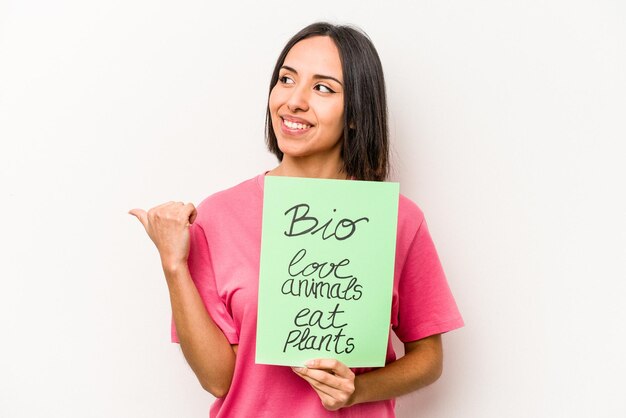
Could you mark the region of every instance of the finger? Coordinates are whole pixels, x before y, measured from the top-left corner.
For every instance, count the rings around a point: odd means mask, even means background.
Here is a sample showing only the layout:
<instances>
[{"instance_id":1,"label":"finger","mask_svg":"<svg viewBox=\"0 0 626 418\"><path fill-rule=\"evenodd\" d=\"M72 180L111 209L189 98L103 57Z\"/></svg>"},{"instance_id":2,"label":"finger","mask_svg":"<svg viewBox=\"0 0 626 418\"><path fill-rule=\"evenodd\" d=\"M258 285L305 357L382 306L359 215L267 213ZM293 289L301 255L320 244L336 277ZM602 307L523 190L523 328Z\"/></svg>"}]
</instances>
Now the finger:
<instances>
[{"instance_id":1,"label":"finger","mask_svg":"<svg viewBox=\"0 0 626 418\"><path fill-rule=\"evenodd\" d=\"M303 374L296 372L299 376L310 384L319 394L323 394L331 398L336 399L341 398L342 391L332 386L328 385L313 377L307 374Z\"/></svg>"},{"instance_id":2,"label":"finger","mask_svg":"<svg viewBox=\"0 0 626 418\"><path fill-rule=\"evenodd\" d=\"M147 212L142 209L136 208L135 209L131 209L128 213L134 216L141 222L143 226L147 229L148 220L147 217Z\"/></svg>"},{"instance_id":3,"label":"finger","mask_svg":"<svg viewBox=\"0 0 626 418\"><path fill-rule=\"evenodd\" d=\"M326 370L306 368L294 369L295 372L302 376L305 376L317 382L320 389L327 387L348 395L354 392L354 376L343 377ZM331 393L324 389L330 396L336 396L335 392Z\"/></svg>"},{"instance_id":4,"label":"finger","mask_svg":"<svg viewBox=\"0 0 626 418\"><path fill-rule=\"evenodd\" d=\"M352 392L354 389L353 379L332 374L325 370L312 369L308 368L305 368L300 371L295 371L302 376L305 376L318 382L322 385L344 392Z\"/></svg>"},{"instance_id":5,"label":"finger","mask_svg":"<svg viewBox=\"0 0 626 418\"><path fill-rule=\"evenodd\" d=\"M179 209L173 209L175 206L184 205L182 202L168 201L154 207L150 209L147 213L147 217L150 221L154 221L155 218L163 218L167 219L173 214L177 214Z\"/></svg>"},{"instance_id":6,"label":"finger","mask_svg":"<svg viewBox=\"0 0 626 418\"><path fill-rule=\"evenodd\" d=\"M318 395L325 409L332 410L336 410L346 405L353 391L347 392L338 390L329 386L327 386L312 378L306 375L299 375L299 376L309 383Z\"/></svg>"},{"instance_id":7,"label":"finger","mask_svg":"<svg viewBox=\"0 0 626 418\"><path fill-rule=\"evenodd\" d=\"M188 220L189 224L193 224L197 216L197 212L194 205L191 203L187 203L185 206L185 207L188 212Z\"/></svg>"},{"instance_id":8,"label":"finger","mask_svg":"<svg viewBox=\"0 0 626 418\"><path fill-rule=\"evenodd\" d=\"M335 359L314 359L306 362L306 366L310 369L315 369L330 370L339 376L347 378L353 378L354 374L345 364Z\"/></svg>"}]
</instances>

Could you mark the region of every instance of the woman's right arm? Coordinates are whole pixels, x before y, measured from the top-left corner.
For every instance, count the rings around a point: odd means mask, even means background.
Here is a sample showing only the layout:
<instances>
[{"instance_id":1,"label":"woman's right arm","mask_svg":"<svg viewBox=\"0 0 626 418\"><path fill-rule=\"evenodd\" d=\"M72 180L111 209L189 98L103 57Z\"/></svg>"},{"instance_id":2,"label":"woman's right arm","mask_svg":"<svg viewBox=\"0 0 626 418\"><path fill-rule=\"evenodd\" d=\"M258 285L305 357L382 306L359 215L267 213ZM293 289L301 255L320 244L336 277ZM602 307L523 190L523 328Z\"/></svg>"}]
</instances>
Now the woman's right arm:
<instances>
[{"instance_id":1,"label":"woman's right arm","mask_svg":"<svg viewBox=\"0 0 626 418\"><path fill-rule=\"evenodd\" d=\"M208 314L190 274L187 262L190 242L189 225L194 222L197 214L194 205L177 202L169 202L146 211L135 209L128 212L137 217L158 249L170 296L173 318L182 351L187 361L194 372L203 388L216 397L224 397L229 390L234 370L237 346L231 346L223 333Z\"/></svg>"},{"instance_id":2,"label":"woman's right arm","mask_svg":"<svg viewBox=\"0 0 626 418\"><path fill-rule=\"evenodd\" d=\"M203 388L218 398L225 396L230 387L235 365L236 346L231 346L222 331L214 322L208 313L192 280L186 262L184 265L168 267L163 267L169 290L174 322L182 351L187 361L194 372Z\"/></svg>"}]
</instances>

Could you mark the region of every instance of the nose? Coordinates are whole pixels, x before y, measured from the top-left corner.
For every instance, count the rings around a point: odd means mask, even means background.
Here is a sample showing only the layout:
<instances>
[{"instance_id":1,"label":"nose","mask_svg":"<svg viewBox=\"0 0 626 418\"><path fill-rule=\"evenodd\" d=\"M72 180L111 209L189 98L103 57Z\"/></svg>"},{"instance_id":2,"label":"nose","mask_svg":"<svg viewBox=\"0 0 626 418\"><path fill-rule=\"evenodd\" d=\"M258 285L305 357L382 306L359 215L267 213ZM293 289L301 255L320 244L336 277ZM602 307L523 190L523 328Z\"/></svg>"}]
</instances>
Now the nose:
<instances>
[{"instance_id":1,"label":"nose","mask_svg":"<svg viewBox=\"0 0 626 418\"><path fill-rule=\"evenodd\" d=\"M308 111L309 106L308 103L308 91L305 85L296 85L291 91L291 94L288 99L286 104L290 112L295 112L300 111L304 112Z\"/></svg>"}]
</instances>

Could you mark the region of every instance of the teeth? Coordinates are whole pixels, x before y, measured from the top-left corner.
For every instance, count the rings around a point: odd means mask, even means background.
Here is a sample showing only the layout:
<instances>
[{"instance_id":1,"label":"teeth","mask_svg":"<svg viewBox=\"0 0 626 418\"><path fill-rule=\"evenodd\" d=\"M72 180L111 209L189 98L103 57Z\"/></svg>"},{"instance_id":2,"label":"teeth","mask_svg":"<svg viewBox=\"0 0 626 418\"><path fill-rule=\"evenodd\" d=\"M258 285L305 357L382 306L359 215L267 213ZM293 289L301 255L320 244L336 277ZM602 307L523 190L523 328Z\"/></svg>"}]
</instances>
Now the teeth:
<instances>
[{"instance_id":1,"label":"teeth","mask_svg":"<svg viewBox=\"0 0 626 418\"><path fill-rule=\"evenodd\" d=\"M306 124L299 123L293 122L286 120L284 120L284 124L289 128L292 129L296 129L301 130L310 128L310 125Z\"/></svg>"}]
</instances>

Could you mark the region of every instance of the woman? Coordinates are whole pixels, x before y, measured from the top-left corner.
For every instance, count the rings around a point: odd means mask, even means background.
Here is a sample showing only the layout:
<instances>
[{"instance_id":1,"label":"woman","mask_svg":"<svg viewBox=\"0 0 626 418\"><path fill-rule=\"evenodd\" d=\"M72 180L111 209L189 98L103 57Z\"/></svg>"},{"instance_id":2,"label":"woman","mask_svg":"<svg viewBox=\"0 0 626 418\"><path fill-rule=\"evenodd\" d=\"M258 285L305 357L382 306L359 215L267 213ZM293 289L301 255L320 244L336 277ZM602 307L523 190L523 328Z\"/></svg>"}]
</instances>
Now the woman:
<instances>
[{"instance_id":1,"label":"woman","mask_svg":"<svg viewBox=\"0 0 626 418\"><path fill-rule=\"evenodd\" d=\"M317 22L303 29L288 42L278 59L271 80L266 122L268 147L278 157L279 165L268 172L207 198L195 209L192 204L169 202L145 212L139 208L129 211L140 220L159 251L170 294L173 316L172 339L180 344L185 357L203 387L217 398L211 409L211 417L318 417L333 416L394 417L394 398L429 384L438 378L442 369L442 346L440 334L462 326L462 321L450 292L421 211L408 198L400 197L391 326L404 343L406 355L396 361L390 338L385 368L352 370L335 359L312 359L302 369L255 364L256 309L261 233L261 217L264 175L383 181L388 173L387 115L383 72L377 53L367 36L353 28Z\"/></svg>"}]
</instances>

